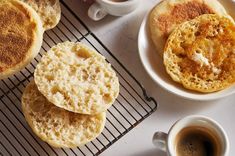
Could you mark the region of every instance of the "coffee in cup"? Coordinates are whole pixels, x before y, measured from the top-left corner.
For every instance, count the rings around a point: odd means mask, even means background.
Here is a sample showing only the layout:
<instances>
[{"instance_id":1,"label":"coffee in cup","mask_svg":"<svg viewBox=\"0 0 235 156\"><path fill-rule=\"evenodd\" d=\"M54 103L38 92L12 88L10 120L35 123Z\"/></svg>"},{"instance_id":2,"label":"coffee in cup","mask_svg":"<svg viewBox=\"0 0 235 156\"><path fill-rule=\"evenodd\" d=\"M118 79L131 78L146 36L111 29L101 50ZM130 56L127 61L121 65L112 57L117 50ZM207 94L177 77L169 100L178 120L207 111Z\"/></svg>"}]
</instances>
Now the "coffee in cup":
<instances>
[{"instance_id":1,"label":"coffee in cup","mask_svg":"<svg viewBox=\"0 0 235 156\"><path fill-rule=\"evenodd\" d=\"M229 148L229 141L227 136L225 132L221 126L215 121L207 117L203 116L196 115L192 115L181 119L176 122L170 129L168 133L160 132L156 132L153 137L153 144L159 149L167 153L168 156L228 156Z\"/></svg>"},{"instance_id":2,"label":"coffee in cup","mask_svg":"<svg viewBox=\"0 0 235 156\"><path fill-rule=\"evenodd\" d=\"M181 130L176 137L175 144L176 155L179 156L220 156L221 150L222 150L222 146L218 137L215 132L214 132L211 130L204 127L196 126L190 126L192 127L187 127Z\"/></svg>"}]
</instances>

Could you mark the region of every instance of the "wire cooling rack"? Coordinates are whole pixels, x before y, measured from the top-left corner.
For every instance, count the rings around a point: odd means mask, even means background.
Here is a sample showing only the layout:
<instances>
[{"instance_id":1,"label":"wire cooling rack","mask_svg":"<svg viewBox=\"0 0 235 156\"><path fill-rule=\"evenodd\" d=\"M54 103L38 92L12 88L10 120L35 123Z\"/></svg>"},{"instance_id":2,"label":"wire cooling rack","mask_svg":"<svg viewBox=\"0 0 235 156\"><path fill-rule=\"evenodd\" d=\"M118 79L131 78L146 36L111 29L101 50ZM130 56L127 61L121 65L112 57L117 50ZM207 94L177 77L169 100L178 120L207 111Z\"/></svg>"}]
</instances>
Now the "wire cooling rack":
<instances>
[{"instance_id":1,"label":"wire cooling rack","mask_svg":"<svg viewBox=\"0 0 235 156\"><path fill-rule=\"evenodd\" d=\"M65 2L61 1L62 13L61 21L55 29L45 32L43 45L39 55L24 69L18 73L6 79L0 81L0 155L12 155L16 156L19 155L23 156L50 155L67 155L71 156L76 155L98 155L127 133L157 109L157 104L155 100L147 95L146 91L137 80L125 67L101 42L87 27L66 4ZM33 73L36 65L40 60L43 54L54 45L60 42L67 41L67 40L76 42L79 41L84 43L92 47L106 57L107 61L111 63L119 78L120 82L120 94L119 96L113 105L108 111L106 124L103 132L98 138L87 144L79 148L69 149L59 149L53 148L33 134L32 130L30 129L25 120L21 110L21 99L22 93L25 87L33 77Z\"/></svg>"}]
</instances>

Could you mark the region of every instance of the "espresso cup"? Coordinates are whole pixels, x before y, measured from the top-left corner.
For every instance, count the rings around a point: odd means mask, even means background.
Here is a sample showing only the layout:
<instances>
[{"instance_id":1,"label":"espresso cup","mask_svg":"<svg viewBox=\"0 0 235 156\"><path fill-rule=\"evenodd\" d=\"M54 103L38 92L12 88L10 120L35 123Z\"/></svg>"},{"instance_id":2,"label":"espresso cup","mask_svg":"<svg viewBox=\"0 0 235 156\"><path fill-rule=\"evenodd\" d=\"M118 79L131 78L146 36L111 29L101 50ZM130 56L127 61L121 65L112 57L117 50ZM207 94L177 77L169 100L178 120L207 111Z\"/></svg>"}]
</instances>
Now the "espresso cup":
<instances>
[{"instance_id":1,"label":"espresso cup","mask_svg":"<svg viewBox=\"0 0 235 156\"><path fill-rule=\"evenodd\" d=\"M97 1L93 4L92 4L88 10L88 16L92 19L96 21L97 21L103 18L108 14L115 16L122 16L127 14L135 10L137 7L139 3L139 0L95 0Z\"/></svg>"},{"instance_id":2,"label":"espresso cup","mask_svg":"<svg viewBox=\"0 0 235 156\"><path fill-rule=\"evenodd\" d=\"M163 132L156 132L153 137L153 144L162 151L166 152L168 156L194 155L192 154L201 156L203 155L224 156L228 156L229 148L229 141L227 136L225 132L221 126L215 121L209 118L204 116L200 116L192 115L179 120L172 126L167 134Z\"/></svg>"}]
</instances>

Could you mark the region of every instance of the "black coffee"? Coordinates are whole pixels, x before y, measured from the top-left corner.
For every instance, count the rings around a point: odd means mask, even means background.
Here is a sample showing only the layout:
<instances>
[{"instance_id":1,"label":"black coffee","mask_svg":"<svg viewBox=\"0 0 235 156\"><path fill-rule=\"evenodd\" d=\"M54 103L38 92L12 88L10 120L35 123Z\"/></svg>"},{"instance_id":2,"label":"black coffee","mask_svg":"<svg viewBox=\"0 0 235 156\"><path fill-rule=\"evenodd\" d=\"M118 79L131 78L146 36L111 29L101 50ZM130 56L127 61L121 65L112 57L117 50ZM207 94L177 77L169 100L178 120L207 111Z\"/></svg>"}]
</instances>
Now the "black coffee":
<instances>
[{"instance_id":1,"label":"black coffee","mask_svg":"<svg viewBox=\"0 0 235 156\"><path fill-rule=\"evenodd\" d=\"M129 0L111 0L109 1L118 2L124 2Z\"/></svg>"},{"instance_id":2,"label":"black coffee","mask_svg":"<svg viewBox=\"0 0 235 156\"><path fill-rule=\"evenodd\" d=\"M220 156L221 154L221 145L217 136L215 133L205 128L201 127L187 127L180 131L176 138L175 148L177 155L178 156Z\"/></svg>"}]
</instances>

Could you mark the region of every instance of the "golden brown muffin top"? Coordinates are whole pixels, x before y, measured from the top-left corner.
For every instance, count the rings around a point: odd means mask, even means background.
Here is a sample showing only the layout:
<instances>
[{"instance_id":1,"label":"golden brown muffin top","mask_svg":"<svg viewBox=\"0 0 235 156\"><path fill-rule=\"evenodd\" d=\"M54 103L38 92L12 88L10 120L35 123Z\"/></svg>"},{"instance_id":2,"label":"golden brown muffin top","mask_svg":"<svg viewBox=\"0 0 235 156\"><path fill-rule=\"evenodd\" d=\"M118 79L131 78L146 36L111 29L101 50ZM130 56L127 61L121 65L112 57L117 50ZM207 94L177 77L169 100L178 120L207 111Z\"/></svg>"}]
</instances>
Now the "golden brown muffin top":
<instances>
[{"instance_id":1,"label":"golden brown muffin top","mask_svg":"<svg viewBox=\"0 0 235 156\"><path fill-rule=\"evenodd\" d=\"M214 14L208 14L197 17L193 20L184 23L180 25L172 32L167 41L164 53L164 64L168 73L174 81L181 83L186 88L197 91L202 92L212 92L221 90L226 88L232 85L235 81L235 26L234 22L229 17L221 16Z\"/></svg>"},{"instance_id":2,"label":"golden brown muffin top","mask_svg":"<svg viewBox=\"0 0 235 156\"><path fill-rule=\"evenodd\" d=\"M27 55L28 54L35 36L34 29L35 31L37 22L33 20L32 17L31 13L25 7L19 3L10 1L12 3L2 2L0 4L0 58L0 72L3 72L8 69L14 66L16 66L26 59Z\"/></svg>"},{"instance_id":3,"label":"golden brown muffin top","mask_svg":"<svg viewBox=\"0 0 235 156\"><path fill-rule=\"evenodd\" d=\"M165 34L167 38L168 36L168 35L172 30L172 25L182 23L182 22L190 20L203 14L211 14L215 12L205 4L197 0L193 0L188 2L176 4L177 5L170 6L170 12L167 14L162 14L157 18L157 22L160 30Z\"/></svg>"}]
</instances>

